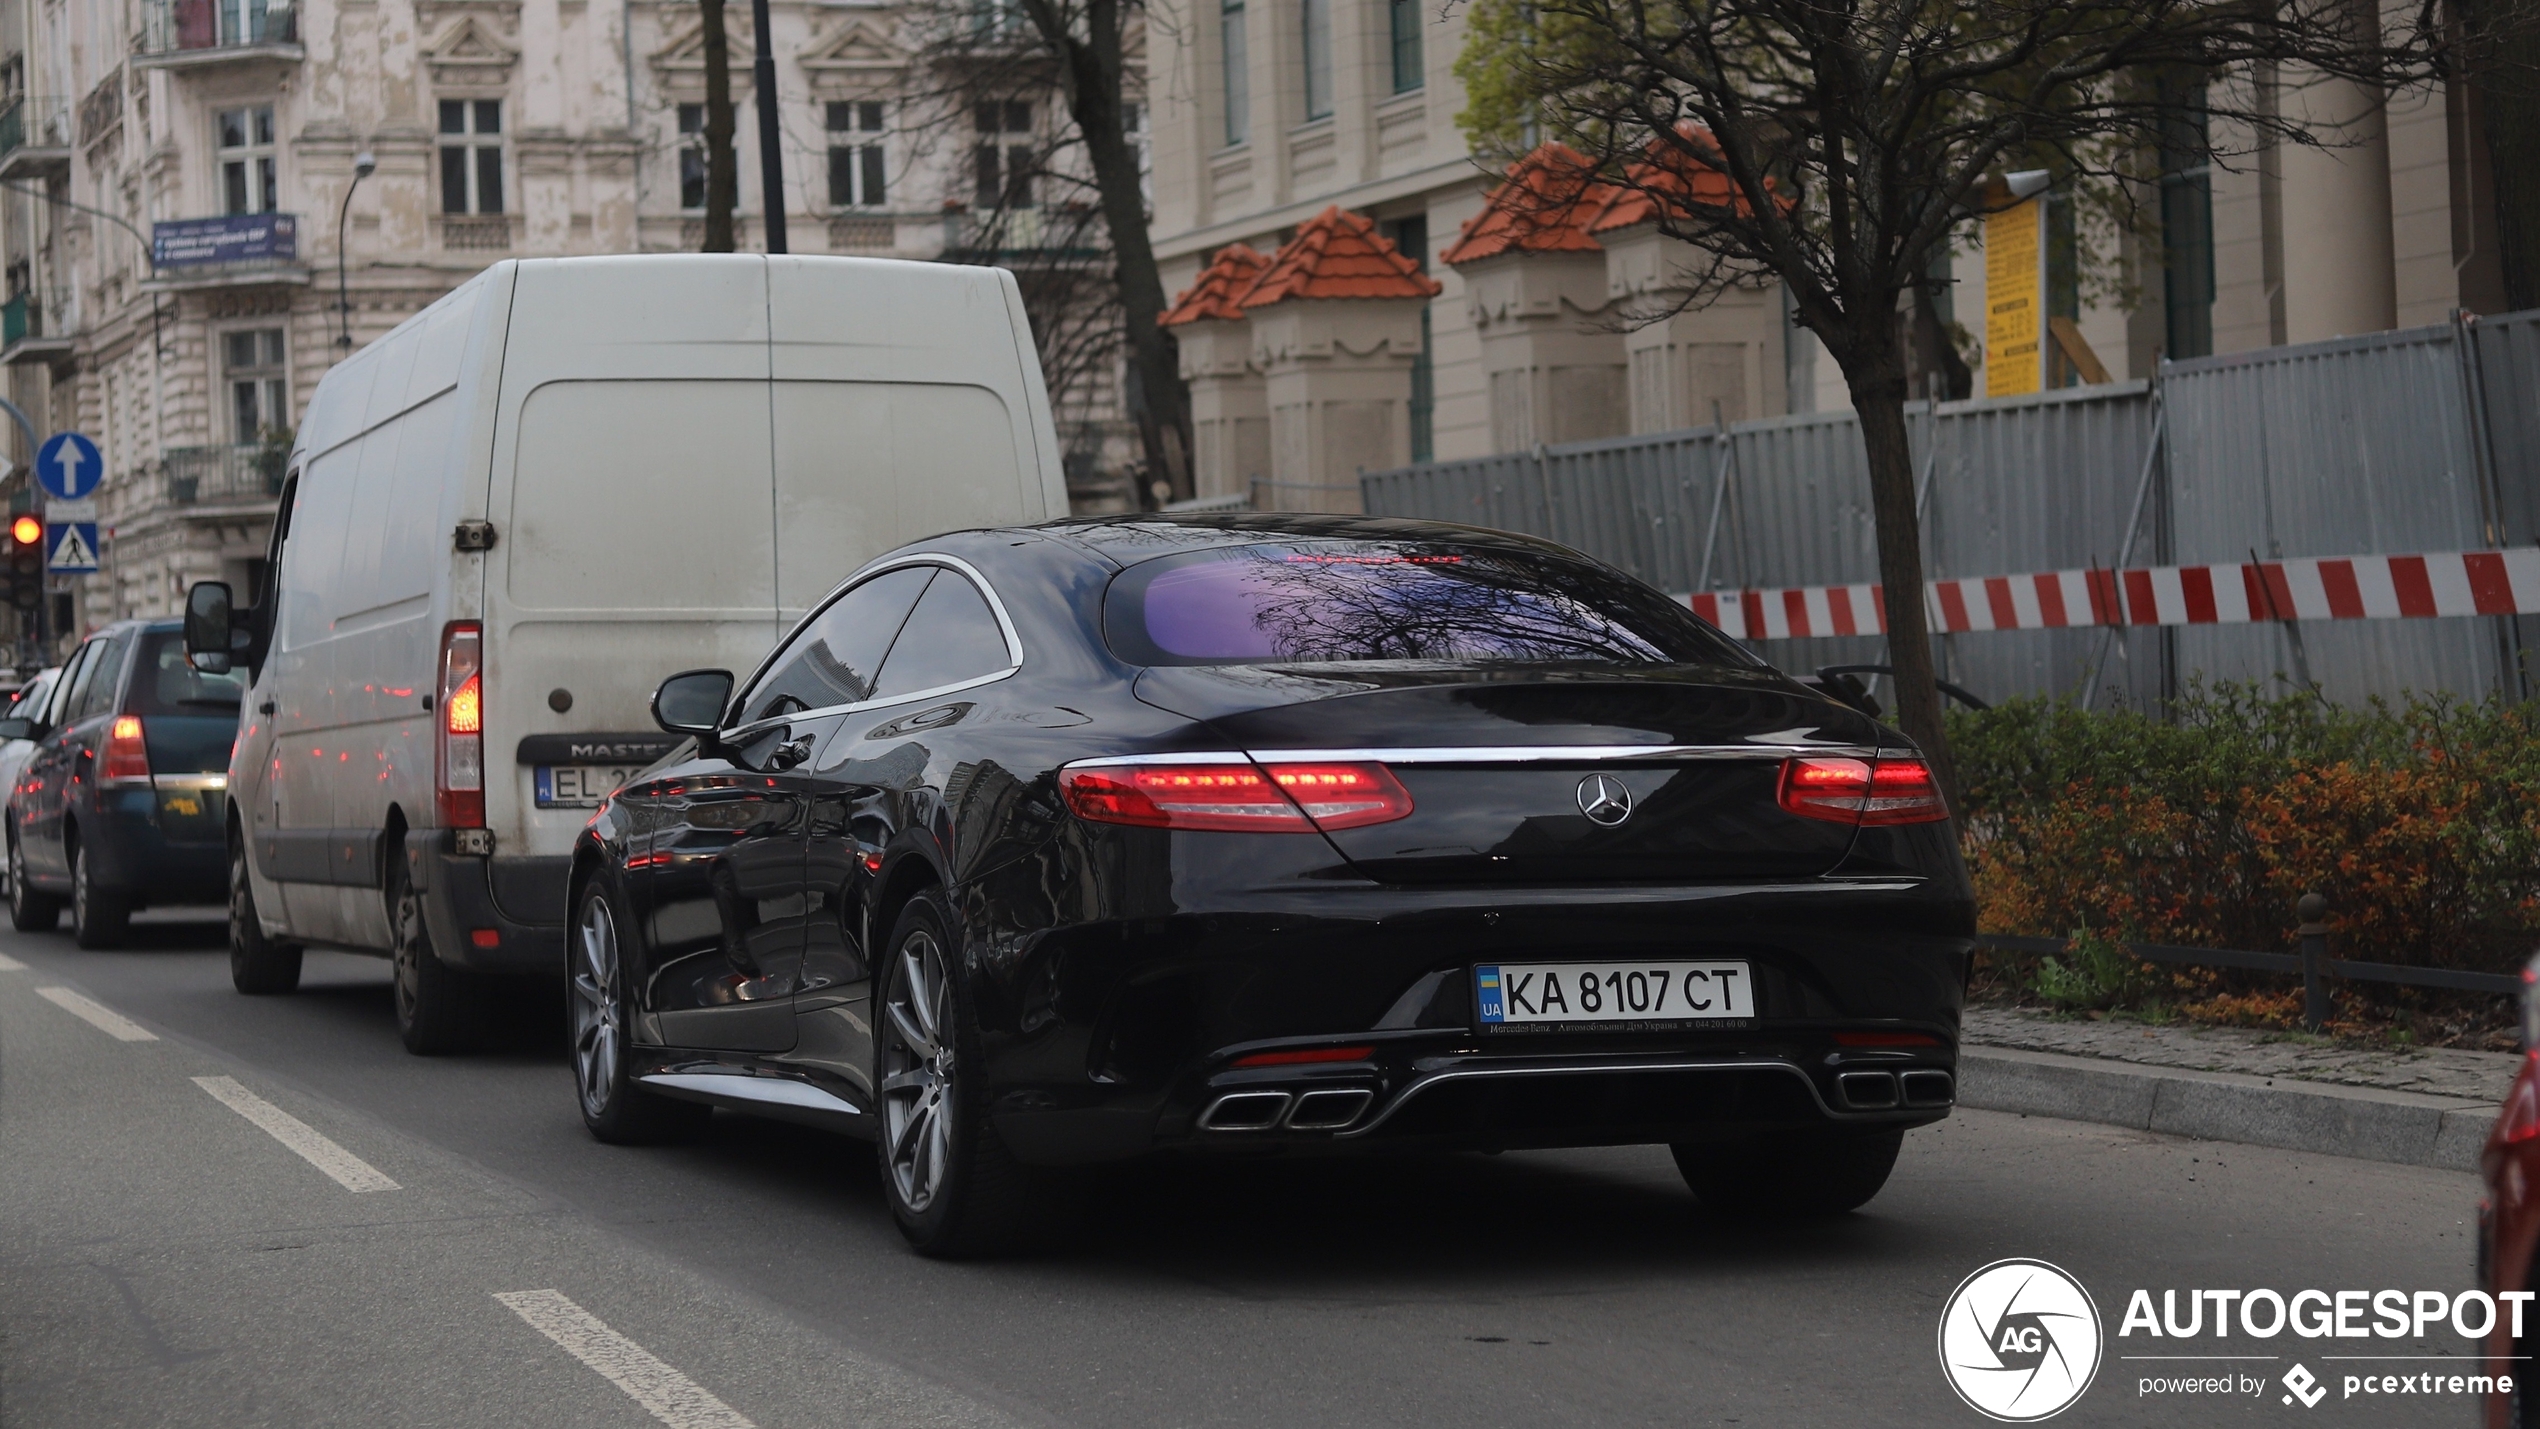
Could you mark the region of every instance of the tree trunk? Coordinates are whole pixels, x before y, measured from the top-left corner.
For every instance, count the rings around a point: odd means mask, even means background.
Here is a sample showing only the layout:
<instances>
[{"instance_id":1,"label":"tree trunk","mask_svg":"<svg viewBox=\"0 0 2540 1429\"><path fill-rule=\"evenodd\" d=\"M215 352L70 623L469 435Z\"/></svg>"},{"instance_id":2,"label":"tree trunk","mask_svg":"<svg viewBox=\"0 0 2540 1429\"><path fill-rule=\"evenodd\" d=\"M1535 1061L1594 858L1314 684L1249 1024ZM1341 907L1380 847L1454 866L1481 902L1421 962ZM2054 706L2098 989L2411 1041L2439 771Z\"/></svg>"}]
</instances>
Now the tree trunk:
<instances>
[{"instance_id":1,"label":"tree trunk","mask_svg":"<svg viewBox=\"0 0 2540 1429\"><path fill-rule=\"evenodd\" d=\"M1063 91L1073 120L1085 141L1107 228L1126 333L1132 415L1140 430L1148 483L1163 481L1174 500L1193 496L1190 459L1190 406L1188 390L1179 372L1177 343L1158 323L1167 302L1150 237L1137 157L1124 132L1122 7L1107 0L1087 6L1085 34L1054 33L1043 17L1057 17L1051 6L1028 7L1044 39L1062 58ZM1138 505L1148 507L1154 493L1142 489Z\"/></svg>"},{"instance_id":2,"label":"tree trunk","mask_svg":"<svg viewBox=\"0 0 2540 1429\"><path fill-rule=\"evenodd\" d=\"M1851 362L1836 354L1847 376L1866 451L1870 481L1899 727L1922 749L1953 808L1957 805L1959 785L1943 722L1927 616L1914 467L1905 414L1906 386L1900 363L1894 356L1862 356ZM1872 340L1892 353L1896 346L1891 333Z\"/></svg>"},{"instance_id":3,"label":"tree trunk","mask_svg":"<svg viewBox=\"0 0 2540 1429\"><path fill-rule=\"evenodd\" d=\"M706 184L703 253L730 253L736 250L737 176L733 149L736 123L730 84L729 48L723 0L700 0L706 89L703 137L706 148Z\"/></svg>"}]
</instances>

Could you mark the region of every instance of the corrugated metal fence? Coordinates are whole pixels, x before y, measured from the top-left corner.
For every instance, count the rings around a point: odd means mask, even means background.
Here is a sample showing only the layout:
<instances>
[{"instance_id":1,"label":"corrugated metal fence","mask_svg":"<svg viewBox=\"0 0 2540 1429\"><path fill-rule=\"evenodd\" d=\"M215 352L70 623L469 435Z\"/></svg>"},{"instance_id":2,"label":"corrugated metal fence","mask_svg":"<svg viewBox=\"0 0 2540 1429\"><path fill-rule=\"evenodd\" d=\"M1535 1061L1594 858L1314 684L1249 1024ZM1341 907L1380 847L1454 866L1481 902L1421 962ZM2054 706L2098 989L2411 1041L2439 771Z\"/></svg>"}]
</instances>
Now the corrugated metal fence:
<instances>
[{"instance_id":1,"label":"corrugated metal fence","mask_svg":"<svg viewBox=\"0 0 2540 1429\"><path fill-rule=\"evenodd\" d=\"M2097 566L2470 549L2540 541L2540 311L2478 321L2163 365L2159 381L2066 389L2031 398L1943 403L1911 412L1929 575L1978 576ZM1846 411L1579 444L1367 474L1361 484L1368 513L1452 520L1549 536L1676 592L1875 581L1878 576L1866 468L1855 418ZM2522 692L2515 654L2540 634L2507 620L2470 618L2109 632L2094 629L1991 632L1939 637L1944 676L1986 695L2081 692L2100 663L2102 701L2156 698L2189 678L2311 680L2342 702L2419 690ZM1766 656L1790 668L1880 660L1878 638L1767 641Z\"/></svg>"}]
</instances>

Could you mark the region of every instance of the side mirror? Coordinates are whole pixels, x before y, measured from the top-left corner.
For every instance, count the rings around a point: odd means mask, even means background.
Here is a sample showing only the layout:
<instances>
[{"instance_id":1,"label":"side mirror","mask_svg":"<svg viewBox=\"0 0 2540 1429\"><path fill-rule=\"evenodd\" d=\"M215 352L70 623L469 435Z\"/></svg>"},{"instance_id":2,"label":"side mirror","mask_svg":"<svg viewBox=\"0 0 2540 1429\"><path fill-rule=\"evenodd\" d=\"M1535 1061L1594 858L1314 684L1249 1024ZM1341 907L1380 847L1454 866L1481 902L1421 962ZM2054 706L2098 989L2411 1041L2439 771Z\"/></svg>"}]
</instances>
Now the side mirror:
<instances>
[{"instance_id":1,"label":"side mirror","mask_svg":"<svg viewBox=\"0 0 2540 1429\"><path fill-rule=\"evenodd\" d=\"M225 582L212 581L195 583L189 590L184 623L185 644L190 664L205 673L227 673L230 669L234 651L231 589Z\"/></svg>"},{"instance_id":2,"label":"side mirror","mask_svg":"<svg viewBox=\"0 0 2540 1429\"><path fill-rule=\"evenodd\" d=\"M733 691L734 675L725 669L687 671L672 675L659 686L651 704L656 724L669 733L710 738L719 728Z\"/></svg>"},{"instance_id":3,"label":"side mirror","mask_svg":"<svg viewBox=\"0 0 2540 1429\"><path fill-rule=\"evenodd\" d=\"M33 739L38 737L35 720L25 717L0 717L0 741Z\"/></svg>"}]
</instances>

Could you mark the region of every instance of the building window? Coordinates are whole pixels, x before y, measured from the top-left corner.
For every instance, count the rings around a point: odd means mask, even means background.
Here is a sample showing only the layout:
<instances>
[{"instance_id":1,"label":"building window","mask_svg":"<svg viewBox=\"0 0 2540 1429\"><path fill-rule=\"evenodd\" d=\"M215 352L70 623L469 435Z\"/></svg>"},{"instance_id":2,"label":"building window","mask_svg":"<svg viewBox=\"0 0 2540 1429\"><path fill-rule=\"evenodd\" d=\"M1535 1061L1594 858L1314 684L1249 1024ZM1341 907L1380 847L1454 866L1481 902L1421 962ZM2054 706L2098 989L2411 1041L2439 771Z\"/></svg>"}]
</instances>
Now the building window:
<instances>
[{"instance_id":1,"label":"building window","mask_svg":"<svg viewBox=\"0 0 2540 1429\"><path fill-rule=\"evenodd\" d=\"M1243 0L1221 0L1221 32L1225 106L1225 142L1229 147L1247 142L1250 99L1245 10Z\"/></svg>"},{"instance_id":2,"label":"building window","mask_svg":"<svg viewBox=\"0 0 2540 1429\"><path fill-rule=\"evenodd\" d=\"M704 136L705 106L701 103L683 103L676 106L681 204L682 209L697 211L705 208L707 189L707 150ZM733 154L732 167L737 192L739 172L736 147Z\"/></svg>"},{"instance_id":3,"label":"building window","mask_svg":"<svg viewBox=\"0 0 2540 1429\"><path fill-rule=\"evenodd\" d=\"M982 209L1029 207L1032 203L1033 175L1037 166L1036 147L1027 140L1033 131L1033 107L1028 101L982 102L974 106L974 122L979 134L974 156L976 206Z\"/></svg>"},{"instance_id":4,"label":"building window","mask_svg":"<svg viewBox=\"0 0 2540 1429\"><path fill-rule=\"evenodd\" d=\"M1122 123L1124 139L1135 160L1139 175L1142 199L1152 206L1151 142L1146 129L1146 107L1140 104L1130 103L1123 106Z\"/></svg>"},{"instance_id":5,"label":"building window","mask_svg":"<svg viewBox=\"0 0 2540 1429\"><path fill-rule=\"evenodd\" d=\"M442 100L439 105L439 121L443 214L504 214L501 101L475 100Z\"/></svg>"},{"instance_id":6,"label":"building window","mask_svg":"<svg viewBox=\"0 0 2540 1429\"><path fill-rule=\"evenodd\" d=\"M881 101L827 102L829 201L833 207L882 207L886 201L886 159L883 138L885 107Z\"/></svg>"},{"instance_id":7,"label":"building window","mask_svg":"<svg viewBox=\"0 0 2540 1429\"><path fill-rule=\"evenodd\" d=\"M267 432L289 428L291 415L284 329L278 328L229 331L222 336L223 367L230 398L233 442L240 445L260 444Z\"/></svg>"},{"instance_id":8,"label":"building window","mask_svg":"<svg viewBox=\"0 0 2540 1429\"><path fill-rule=\"evenodd\" d=\"M2204 85L2200 82L2177 88L2165 96L2160 159L2160 184L2167 356L2174 360L2211 354L2213 341L2212 312L2215 295L2213 213Z\"/></svg>"},{"instance_id":9,"label":"building window","mask_svg":"<svg viewBox=\"0 0 2540 1429\"><path fill-rule=\"evenodd\" d=\"M1332 113L1333 70L1332 65L1331 0L1302 0L1305 117L1309 120L1325 118Z\"/></svg>"},{"instance_id":10,"label":"building window","mask_svg":"<svg viewBox=\"0 0 2540 1429\"><path fill-rule=\"evenodd\" d=\"M225 213L231 216L275 212L278 197L273 108L269 105L218 111L216 160L220 173Z\"/></svg>"},{"instance_id":11,"label":"building window","mask_svg":"<svg viewBox=\"0 0 2540 1429\"><path fill-rule=\"evenodd\" d=\"M1422 12L1420 0L1388 0L1390 19L1391 61L1393 92L1399 94L1423 88L1425 82L1423 48Z\"/></svg>"}]
</instances>

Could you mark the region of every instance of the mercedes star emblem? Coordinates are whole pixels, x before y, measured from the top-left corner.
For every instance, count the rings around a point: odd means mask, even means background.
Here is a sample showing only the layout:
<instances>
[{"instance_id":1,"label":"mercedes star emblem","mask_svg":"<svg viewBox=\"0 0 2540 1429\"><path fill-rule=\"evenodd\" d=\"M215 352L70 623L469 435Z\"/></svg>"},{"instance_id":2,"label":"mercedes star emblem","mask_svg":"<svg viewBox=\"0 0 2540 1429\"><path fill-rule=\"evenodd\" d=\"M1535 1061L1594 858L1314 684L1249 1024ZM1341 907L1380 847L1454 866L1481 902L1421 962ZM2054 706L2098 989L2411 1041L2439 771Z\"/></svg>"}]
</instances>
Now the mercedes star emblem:
<instances>
[{"instance_id":1,"label":"mercedes star emblem","mask_svg":"<svg viewBox=\"0 0 2540 1429\"><path fill-rule=\"evenodd\" d=\"M1609 774L1598 773L1585 777L1577 787L1577 802L1583 813L1594 823L1609 827L1621 824L1631 815L1633 805L1631 792L1623 782Z\"/></svg>"}]
</instances>

